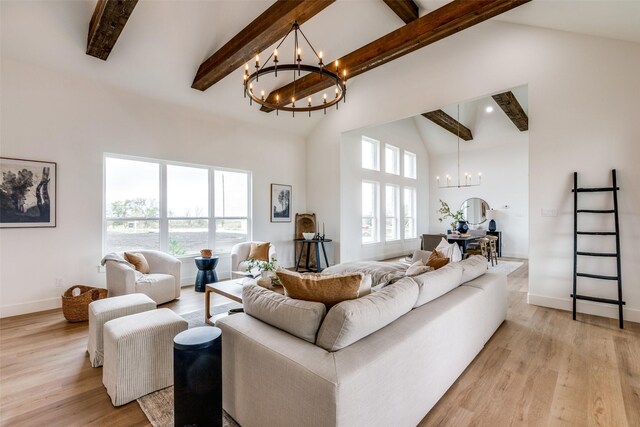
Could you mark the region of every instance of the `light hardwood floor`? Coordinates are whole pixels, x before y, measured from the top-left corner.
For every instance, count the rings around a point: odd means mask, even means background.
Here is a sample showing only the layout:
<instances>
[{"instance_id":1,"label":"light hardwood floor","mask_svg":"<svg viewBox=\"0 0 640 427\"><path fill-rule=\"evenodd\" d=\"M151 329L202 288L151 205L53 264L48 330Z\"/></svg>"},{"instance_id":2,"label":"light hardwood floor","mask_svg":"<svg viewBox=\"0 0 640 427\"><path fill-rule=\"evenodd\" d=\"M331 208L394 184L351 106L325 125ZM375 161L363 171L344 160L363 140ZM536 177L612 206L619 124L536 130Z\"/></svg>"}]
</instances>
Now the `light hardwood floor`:
<instances>
[{"instance_id":1,"label":"light hardwood floor","mask_svg":"<svg viewBox=\"0 0 640 427\"><path fill-rule=\"evenodd\" d=\"M640 426L640 325L627 322L625 331L617 329L617 320L581 315L575 323L570 313L526 304L528 269L527 263L509 276L509 307L507 320L456 382L423 420L419 426L498 426L519 425L540 426L555 425L588 426ZM71 324L65 321L59 309L0 320L0 424L8 426L72 426L76 425L123 426L149 425L136 401L114 409L102 384L102 368L90 368L86 353L87 323ZM184 289L181 300L164 305L181 314L203 309L203 294L194 292L192 287ZM214 305L225 303L226 299L215 295Z\"/></svg>"}]
</instances>

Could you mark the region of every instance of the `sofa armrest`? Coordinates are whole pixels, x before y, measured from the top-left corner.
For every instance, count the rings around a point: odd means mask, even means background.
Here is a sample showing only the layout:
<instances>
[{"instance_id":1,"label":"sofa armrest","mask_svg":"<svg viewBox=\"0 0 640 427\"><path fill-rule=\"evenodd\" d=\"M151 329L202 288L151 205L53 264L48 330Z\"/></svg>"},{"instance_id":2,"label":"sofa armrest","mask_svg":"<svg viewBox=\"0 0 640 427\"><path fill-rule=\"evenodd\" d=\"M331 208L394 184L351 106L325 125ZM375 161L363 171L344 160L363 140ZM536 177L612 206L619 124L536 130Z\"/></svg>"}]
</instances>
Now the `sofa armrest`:
<instances>
[{"instance_id":1,"label":"sofa armrest","mask_svg":"<svg viewBox=\"0 0 640 427\"><path fill-rule=\"evenodd\" d=\"M110 297L135 293L135 269L126 264L114 261L107 261L105 265L107 287Z\"/></svg>"},{"instance_id":2,"label":"sofa armrest","mask_svg":"<svg viewBox=\"0 0 640 427\"><path fill-rule=\"evenodd\" d=\"M222 331L223 343L222 347L223 379L223 408L242 425L319 426L336 426L336 403L338 391L334 354L262 322L246 314L234 314L215 323ZM286 403L286 410L274 411L273 408L280 408Z\"/></svg>"}]
</instances>

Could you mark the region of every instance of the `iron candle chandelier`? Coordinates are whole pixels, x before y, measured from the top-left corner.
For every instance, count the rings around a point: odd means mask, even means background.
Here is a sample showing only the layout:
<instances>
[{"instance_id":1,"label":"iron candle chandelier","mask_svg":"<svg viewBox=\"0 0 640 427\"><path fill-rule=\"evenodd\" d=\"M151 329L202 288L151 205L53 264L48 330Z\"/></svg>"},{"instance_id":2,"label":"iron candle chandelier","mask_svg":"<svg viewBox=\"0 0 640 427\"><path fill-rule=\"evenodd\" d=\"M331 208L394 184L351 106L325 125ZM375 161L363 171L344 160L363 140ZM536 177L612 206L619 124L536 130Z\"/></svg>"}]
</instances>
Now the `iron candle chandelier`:
<instances>
[{"instance_id":1,"label":"iron candle chandelier","mask_svg":"<svg viewBox=\"0 0 640 427\"><path fill-rule=\"evenodd\" d=\"M292 112L294 117L296 112L308 112L310 117L312 111L324 110L326 115L326 109L335 105L337 110L338 104L343 99L346 103L346 70L340 70L338 60L328 66L324 64L322 52L317 52L303 33L298 23L294 22L292 27L280 42L274 51L261 66L258 53L255 57L255 71L249 75L249 63L245 63L243 79L244 96L250 98L250 105L254 101L269 110L276 110L276 115L280 110ZM314 103L312 96L307 97L305 104L304 99L298 99L296 92L296 82L301 76L303 72L319 75L323 79L330 79L335 88L331 98L324 92L321 102ZM277 77L279 71L293 71L292 87L293 93L289 99L284 99L276 92L273 96L265 97L265 91L258 89L259 78L270 73ZM292 64L280 64L278 49L292 32L294 33L294 51ZM313 53L317 61L317 65L302 64L302 50L299 44L298 31Z\"/></svg>"}]
</instances>

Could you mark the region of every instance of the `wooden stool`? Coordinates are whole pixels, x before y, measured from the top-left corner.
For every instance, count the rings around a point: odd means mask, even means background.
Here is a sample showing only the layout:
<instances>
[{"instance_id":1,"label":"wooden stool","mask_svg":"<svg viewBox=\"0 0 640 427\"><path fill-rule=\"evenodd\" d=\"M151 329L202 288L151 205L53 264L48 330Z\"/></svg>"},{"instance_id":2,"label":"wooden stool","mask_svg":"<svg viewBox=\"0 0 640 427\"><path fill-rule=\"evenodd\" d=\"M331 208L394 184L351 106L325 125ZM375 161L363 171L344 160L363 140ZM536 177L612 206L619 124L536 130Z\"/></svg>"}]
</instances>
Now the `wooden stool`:
<instances>
[{"instance_id":1,"label":"wooden stool","mask_svg":"<svg viewBox=\"0 0 640 427\"><path fill-rule=\"evenodd\" d=\"M498 262L497 251L497 247L496 243L499 237L495 236L489 235L485 237L489 240L489 256L493 267L494 260L495 258L495 263L497 266Z\"/></svg>"}]
</instances>

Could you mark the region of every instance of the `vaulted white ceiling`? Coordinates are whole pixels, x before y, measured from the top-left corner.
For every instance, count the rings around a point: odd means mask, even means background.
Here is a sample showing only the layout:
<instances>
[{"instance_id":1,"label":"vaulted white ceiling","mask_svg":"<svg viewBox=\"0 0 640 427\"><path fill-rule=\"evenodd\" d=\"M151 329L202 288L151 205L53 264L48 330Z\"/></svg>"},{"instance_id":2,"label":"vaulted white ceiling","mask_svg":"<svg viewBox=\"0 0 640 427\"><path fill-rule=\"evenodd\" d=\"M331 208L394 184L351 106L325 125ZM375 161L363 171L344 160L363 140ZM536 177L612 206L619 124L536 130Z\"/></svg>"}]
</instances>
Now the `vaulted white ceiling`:
<instances>
[{"instance_id":1,"label":"vaulted white ceiling","mask_svg":"<svg viewBox=\"0 0 640 427\"><path fill-rule=\"evenodd\" d=\"M248 121L269 127L286 129L301 136L309 133L323 116L318 114L311 118L267 114L259 112L256 106L250 107L242 95L242 73L239 69L203 93L190 88L199 64L209 56L273 3L269 1L164 1L140 0L106 63L85 54L88 26L96 0L42 1L2 0L0 4L1 22L1 56L68 73L72 76L81 76L160 100L203 110L219 116ZM640 42L640 1L554 1L536 0L493 19ZM302 26L316 48L324 51L326 59L335 59L405 24L380 0L338 0ZM422 14L447 2L432 0L417 0Z\"/></svg>"}]
</instances>

